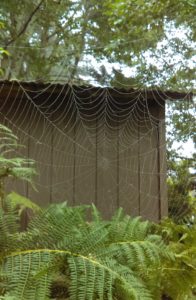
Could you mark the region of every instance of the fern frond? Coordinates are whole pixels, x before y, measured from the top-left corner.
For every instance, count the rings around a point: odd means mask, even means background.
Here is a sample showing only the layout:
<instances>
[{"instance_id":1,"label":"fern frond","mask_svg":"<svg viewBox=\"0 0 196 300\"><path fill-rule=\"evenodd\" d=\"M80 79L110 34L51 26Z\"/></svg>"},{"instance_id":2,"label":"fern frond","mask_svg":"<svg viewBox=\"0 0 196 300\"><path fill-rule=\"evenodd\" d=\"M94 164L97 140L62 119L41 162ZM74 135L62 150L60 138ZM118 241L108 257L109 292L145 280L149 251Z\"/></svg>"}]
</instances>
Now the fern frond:
<instances>
[{"instance_id":1,"label":"fern frond","mask_svg":"<svg viewBox=\"0 0 196 300\"><path fill-rule=\"evenodd\" d=\"M118 294L117 286L121 286L121 291L122 289L127 299L138 299L139 295L143 294L144 298L142 299L152 299L152 298L146 287L143 285L138 283L138 280L133 281L133 276L128 268L126 268L126 272L124 271L124 267L118 264L117 264L115 260L107 259L103 261L99 261L94 258L92 258L81 256L71 256L68 260L71 272L71 281L72 283L70 289L70 299L75 300L86 300L99 299L114 299L116 294Z\"/></svg>"},{"instance_id":2,"label":"fern frond","mask_svg":"<svg viewBox=\"0 0 196 300\"><path fill-rule=\"evenodd\" d=\"M140 217L137 217L133 218L129 216L123 216L122 211L118 214L117 218L114 218L114 222L113 220L111 221L108 230L111 238L114 242L114 238L117 242L119 240L123 241L130 240L144 240L148 232L150 226L148 221L142 222Z\"/></svg>"},{"instance_id":3,"label":"fern frond","mask_svg":"<svg viewBox=\"0 0 196 300\"><path fill-rule=\"evenodd\" d=\"M49 298L50 289L50 285L52 277L48 270L51 270L49 266L52 260L50 253L46 251L28 251L15 253L7 257L5 263L4 261L3 269L5 273L8 278L9 285L8 286L8 295L14 297L19 300L30 299L28 300L34 299L45 300Z\"/></svg>"},{"instance_id":4,"label":"fern frond","mask_svg":"<svg viewBox=\"0 0 196 300\"><path fill-rule=\"evenodd\" d=\"M105 229L105 224L98 224L95 226L91 225L87 226L89 227L87 232L82 231L81 234L81 239L78 244L77 249L78 252L85 255L85 254L94 253L98 252L99 249L105 248L105 246L107 242L108 232L106 228Z\"/></svg>"},{"instance_id":5,"label":"fern frond","mask_svg":"<svg viewBox=\"0 0 196 300\"><path fill-rule=\"evenodd\" d=\"M116 242L111 244L97 252L97 257L101 258L105 256L117 259L120 263L124 265L128 265L131 269L136 269L137 271L141 271L153 265L159 265L161 261L162 255L162 251L159 247L159 246L147 240L143 240L145 241L136 241Z\"/></svg>"},{"instance_id":6,"label":"fern frond","mask_svg":"<svg viewBox=\"0 0 196 300\"><path fill-rule=\"evenodd\" d=\"M42 211L32 220L27 231L16 235L11 233L20 246L14 246L21 251L3 256L3 269L9 283L6 296L16 295L17 300L51 299L51 295L55 297L55 281L58 276L65 281L62 285L67 298L74 300L104 300L108 299L117 300L144 300L161 299L163 294L180 300L187 295L191 295L191 291L195 284L195 238L191 231L185 228L181 231L179 226L175 235L170 231L170 238L166 241L152 230L152 225L148 222L144 222L139 218L133 218L123 215L122 210L119 211L112 221L101 221L97 216L93 222L89 222L85 212L90 208L86 207L69 207L65 204L52 206ZM178 278L174 280L176 273ZM184 287L185 292L181 291Z\"/></svg>"},{"instance_id":7,"label":"fern frond","mask_svg":"<svg viewBox=\"0 0 196 300\"><path fill-rule=\"evenodd\" d=\"M98 223L102 222L103 224L103 220L101 214L94 204L92 203L91 207L91 211L92 223Z\"/></svg>"},{"instance_id":8,"label":"fern frond","mask_svg":"<svg viewBox=\"0 0 196 300\"><path fill-rule=\"evenodd\" d=\"M7 294L9 296L15 296L19 300L27 299L30 300L36 299L43 300L48 299L50 292L50 287L52 279L52 273L53 265L55 271L55 260L57 257L66 258L69 266L71 282L70 289L70 299L81 300L91 300L96 298L101 299L114 299L115 292L118 295L117 286L120 286L127 299L138 299L139 295L143 295L143 299L153 299L147 289L138 279L134 278L133 272L132 272L126 267L119 264L114 260L108 259L101 261L92 256L85 256L64 250L58 250L42 249L40 250L22 251L8 256L4 265L4 271L8 277L8 279L11 289Z\"/></svg>"},{"instance_id":9,"label":"fern frond","mask_svg":"<svg viewBox=\"0 0 196 300\"><path fill-rule=\"evenodd\" d=\"M7 202L9 202L13 208L20 208L19 215L21 214L24 209L28 208L34 212L35 213L40 211L41 209L40 207L29 199L15 192L11 192L6 196Z\"/></svg>"},{"instance_id":10,"label":"fern frond","mask_svg":"<svg viewBox=\"0 0 196 300\"><path fill-rule=\"evenodd\" d=\"M44 210L39 212L37 216L30 222L28 230L29 236L32 243L28 244L30 248L44 248L59 249L63 247L71 250L75 248L78 244L82 235L81 236L81 231L87 231L87 224L80 214L82 208L74 208L68 207L64 205L54 205ZM79 236L77 241L76 236Z\"/></svg>"},{"instance_id":11,"label":"fern frond","mask_svg":"<svg viewBox=\"0 0 196 300\"><path fill-rule=\"evenodd\" d=\"M18 221L19 221L16 211L14 209L8 201L4 201L3 204L3 208L0 204L0 257L6 253L10 253L12 251L16 249L18 242L17 244L18 238L18 231L19 225Z\"/></svg>"},{"instance_id":12,"label":"fern frond","mask_svg":"<svg viewBox=\"0 0 196 300\"><path fill-rule=\"evenodd\" d=\"M8 157L7 153L8 154L12 151L14 155L16 149L20 147L22 147L18 142L18 138L14 135L10 129L5 126L1 124L0 125L0 179L10 176L15 178L19 178L23 180L27 180L28 182L32 183L32 176L36 175L36 173L34 167L34 161L32 160L19 157Z\"/></svg>"},{"instance_id":13,"label":"fern frond","mask_svg":"<svg viewBox=\"0 0 196 300\"><path fill-rule=\"evenodd\" d=\"M16 135L14 135L12 131L7 127L1 124L0 125L0 148L1 156L5 156L6 153L12 151L16 148L17 148L18 144L18 139Z\"/></svg>"}]
</instances>

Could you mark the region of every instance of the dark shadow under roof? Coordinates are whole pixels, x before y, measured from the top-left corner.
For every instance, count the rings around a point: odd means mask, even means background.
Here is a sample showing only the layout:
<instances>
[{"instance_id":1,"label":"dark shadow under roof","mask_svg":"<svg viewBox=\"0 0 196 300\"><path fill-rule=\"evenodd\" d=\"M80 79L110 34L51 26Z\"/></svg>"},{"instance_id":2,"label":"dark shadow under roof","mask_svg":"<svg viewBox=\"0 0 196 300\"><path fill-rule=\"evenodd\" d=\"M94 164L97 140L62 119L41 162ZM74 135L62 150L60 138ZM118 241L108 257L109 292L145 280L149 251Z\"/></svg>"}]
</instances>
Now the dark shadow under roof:
<instances>
[{"instance_id":1,"label":"dark shadow under roof","mask_svg":"<svg viewBox=\"0 0 196 300\"><path fill-rule=\"evenodd\" d=\"M0 97L6 96L13 97L11 96L19 97L25 91L29 97L33 97L45 98L51 94L55 96L60 94L65 95L65 93L74 92L78 98L84 99L97 97L103 93L107 93L113 98L118 101L132 101L139 98L149 102L160 101L160 102L168 100L172 101L179 100L193 100L194 92L177 92L168 90L164 91L161 89L132 89L134 88L127 89L121 88L103 87L87 86L81 85L81 86L65 84L52 83L34 82L14 81L2 80L0 83Z\"/></svg>"}]
</instances>

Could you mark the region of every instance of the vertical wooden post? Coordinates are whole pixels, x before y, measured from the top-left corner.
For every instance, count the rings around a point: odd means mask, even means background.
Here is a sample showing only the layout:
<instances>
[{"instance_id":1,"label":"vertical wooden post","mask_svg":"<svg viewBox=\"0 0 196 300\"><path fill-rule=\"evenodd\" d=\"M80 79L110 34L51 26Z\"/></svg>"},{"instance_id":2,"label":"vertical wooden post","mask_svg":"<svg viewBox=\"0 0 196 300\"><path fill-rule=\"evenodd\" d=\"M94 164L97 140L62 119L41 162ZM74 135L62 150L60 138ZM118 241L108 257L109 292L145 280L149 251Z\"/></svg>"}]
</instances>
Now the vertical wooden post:
<instances>
[{"instance_id":1,"label":"vertical wooden post","mask_svg":"<svg viewBox=\"0 0 196 300\"><path fill-rule=\"evenodd\" d=\"M105 95L104 102L105 107L103 115L99 116L98 125L99 129L97 133L97 204L98 208L106 219L110 218L114 213L118 206L118 183L119 185L118 178L118 133L116 121L115 122L116 115L115 111L112 111L111 108L113 104L111 99L108 98L108 95L106 91Z\"/></svg>"},{"instance_id":2,"label":"vertical wooden post","mask_svg":"<svg viewBox=\"0 0 196 300\"><path fill-rule=\"evenodd\" d=\"M140 130L140 139L139 143L140 151L140 156L139 160L140 168L140 212L141 216L147 219L154 221L159 221L159 168L158 164L159 152L159 145L157 129L156 122L157 124L157 116L159 111L159 107L152 101L150 104L145 98L142 103L142 99L141 101Z\"/></svg>"},{"instance_id":3,"label":"vertical wooden post","mask_svg":"<svg viewBox=\"0 0 196 300\"><path fill-rule=\"evenodd\" d=\"M159 106L159 110L158 119L159 117L158 125L158 129L157 127L158 132L159 148L158 146L159 164L159 194L160 200L159 198L160 203L160 207L159 216L161 218L168 215L168 208L167 187L167 182L166 184L167 176L167 172L166 151L166 141L165 134L166 136L165 116L165 102L163 102Z\"/></svg>"},{"instance_id":4,"label":"vertical wooden post","mask_svg":"<svg viewBox=\"0 0 196 300\"><path fill-rule=\"evenodd\" d=\"M30 127L29 131L30 133L29 148L29 158L34 159L36 163L36 169L38 173L36 177L36 187L38 191L36 191L29 185L29 197L40 205L42 206L46 206L50 203L51 199L51 190L50 190L52 167L52 133L51 126L50 122L45 119L43 114L35 107L31 109L33 110L31 116L29 119L29 123Z\"/></svg>"},{"instance_id":5,"label":"vertical wooden post","mask_svg":"<svg viewBox=\"0 0 196 300\"><path fill-rule=\"evenodd\" d=\"M127 120L121 132L119 132L119 140L120 138L119 145L119 205L124 209L127 214L134 216L138 216L140 213L140 183L139 185L140 180L139 171L140 173L139 148L139 128L137 120L134 119L134 115L130 115L130 120Z\"/></svg>"},{"instance_id":6,"label":"vertical wooden post","mask_svg":"<svg viewBox=\"0 0 196 300\"><path fill-rule=\"evenodd\" d=\"M67 112L64 108L71 106L66 99L59 99L62 101L58 111L52 116L53 121L52 140L52 188L51 186L52 194L52 203L61 203L67 201L70 205L74 204L73 198L74 196L74 170L75 154L74 149L75 145L74 136L74 131L75 121L72 115L74 114L73 107Z\"/></svg>"}]
</instances>

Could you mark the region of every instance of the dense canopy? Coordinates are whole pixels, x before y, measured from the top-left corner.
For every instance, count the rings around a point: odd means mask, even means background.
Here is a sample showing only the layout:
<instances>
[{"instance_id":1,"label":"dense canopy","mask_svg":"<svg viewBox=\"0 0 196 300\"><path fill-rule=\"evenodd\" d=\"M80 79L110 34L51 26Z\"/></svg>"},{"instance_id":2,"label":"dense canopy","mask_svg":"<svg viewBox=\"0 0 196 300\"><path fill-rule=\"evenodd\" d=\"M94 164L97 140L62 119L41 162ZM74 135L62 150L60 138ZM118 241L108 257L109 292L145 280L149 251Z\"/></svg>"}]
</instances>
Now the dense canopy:
<instances>
[{"instance_id":1,"label":"dense canopy","mask_svg":"<svg viewBox=\"0 0 196 300\"><path fill-rule=\"evenodd\" d=\"M20 0L13 6L13 1L1 0L0 19L4 26L0 33L0 44L11 54L3 57L2 64L4 71L4 78L8 79L13 78L29 80L35 80L65 82L76 82L87 81L97 85L163 87L177 90L194 88L194 62L195 54L194 50L196 37L194 17L196 9L195 0L172 0L150 1L142 0L102 0L98 1L92 0L39 0L28 1Z\"/></svg>"}]
</instances>

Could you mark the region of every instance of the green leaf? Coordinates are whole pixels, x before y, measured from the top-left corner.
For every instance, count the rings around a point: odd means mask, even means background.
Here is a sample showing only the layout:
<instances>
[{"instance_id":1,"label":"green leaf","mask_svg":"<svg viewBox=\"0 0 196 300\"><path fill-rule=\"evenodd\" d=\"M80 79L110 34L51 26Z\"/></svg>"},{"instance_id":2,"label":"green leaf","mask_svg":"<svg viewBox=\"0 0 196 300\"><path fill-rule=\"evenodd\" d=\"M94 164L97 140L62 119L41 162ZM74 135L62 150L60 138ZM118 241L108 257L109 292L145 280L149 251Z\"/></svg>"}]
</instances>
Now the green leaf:
<instances>
[{"instance_id":1,"label":"green leaf","mask_svg":"<svg viewBox=\"0 0 196 300\"><path fill-rule=\"evenodd\" d=\"M11 193L7 195L8 202L9 201L10 201L13 207L20 207L20 212L22 213L23 210L27 208L31 209L35 213L40 211L41 209L40 207L29 199L15 192L11 192Z\"/></svg>"}]
</instances>

